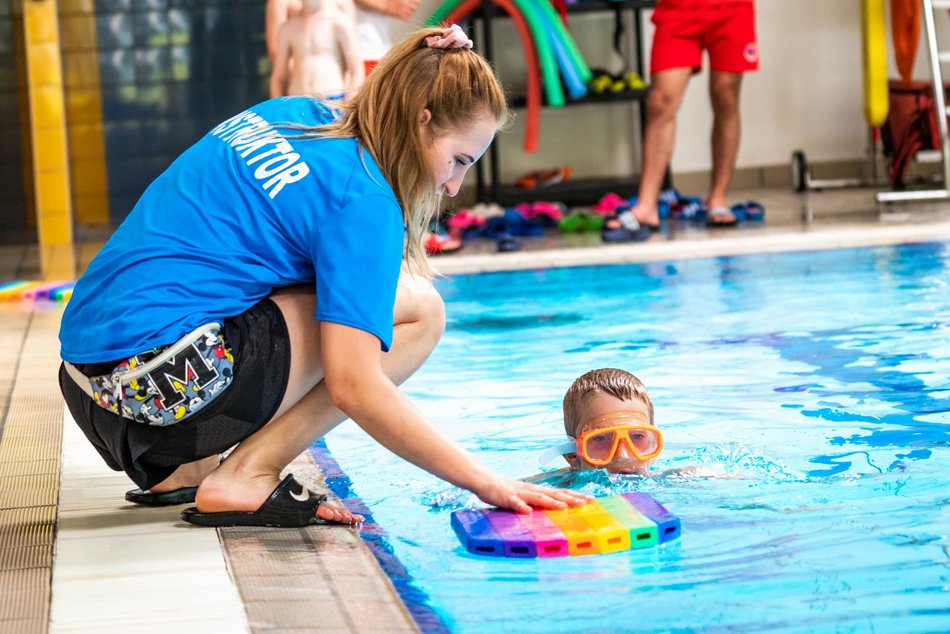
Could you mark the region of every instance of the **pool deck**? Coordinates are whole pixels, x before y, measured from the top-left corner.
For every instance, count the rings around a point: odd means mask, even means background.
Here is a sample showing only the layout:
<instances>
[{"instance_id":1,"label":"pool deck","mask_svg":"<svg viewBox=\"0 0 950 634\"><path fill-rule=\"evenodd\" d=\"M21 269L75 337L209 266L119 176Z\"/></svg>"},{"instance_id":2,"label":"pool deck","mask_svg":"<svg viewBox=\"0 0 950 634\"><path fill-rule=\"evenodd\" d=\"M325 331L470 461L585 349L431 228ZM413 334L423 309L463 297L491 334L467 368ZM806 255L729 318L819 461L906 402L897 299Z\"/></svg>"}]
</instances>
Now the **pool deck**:
<instances>
[{"instance_id":1,"label":"pool deck","mask_svg":"<svg viewBox=\"0 0 950 634\"><path fill-rule=\"evenodd\" d=\"M180 507L152 509L125 503L123 493L132 486L124 476L110 471L70 420L57 388L59 305L0 302L0 577L0 630L7 632L169 632L184 628L205 632L410 632L420 631L392 583L355 529L323 526L302 529L198 528L180 521ZM711 229L675 220L643 244L601 245L598 235L554 235L527 240L519 253L495 253L491 241L472 241L459 252L432 258L443 274L665 260L715 256L950 240L950 202L904 203L887 207L875 204L872 190L858 189L797 194L783 189L736 193L736 200L754 199L766 204L767 220L730 229ZM35 267L35 246L0 246L0 281L25 278ZM323 475L307 453L289 467L302 480L324 489Z\"/></svg>"}]
</instances>

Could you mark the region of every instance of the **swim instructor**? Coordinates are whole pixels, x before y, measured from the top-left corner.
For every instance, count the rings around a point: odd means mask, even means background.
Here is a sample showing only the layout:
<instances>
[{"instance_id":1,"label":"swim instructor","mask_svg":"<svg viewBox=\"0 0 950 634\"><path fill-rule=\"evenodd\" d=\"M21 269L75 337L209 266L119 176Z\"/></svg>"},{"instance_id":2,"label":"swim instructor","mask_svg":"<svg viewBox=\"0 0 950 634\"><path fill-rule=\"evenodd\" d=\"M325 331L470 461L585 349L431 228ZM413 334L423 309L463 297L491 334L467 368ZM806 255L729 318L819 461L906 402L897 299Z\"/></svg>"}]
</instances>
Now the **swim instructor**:
<instances>
[{"instance_id":1,"label":"swim instructor","mask_svg":"<svg viewBox=\"0 0 950 634\"><path fill-rule=\"evenodd\" d=\"M62 319L60 386L73 418L111 469L124 471L137 486L126 498L146 505L195 501L181 516L194 524L296 526L322 522L355 523L363 518L306 489L283 470L312 443L348 417L389 450L433 474L472 492L488 504L523 512L583 503L587 496L499 477L428 422L396 387L421 367L444 330L444 304L435 289L421 242L429 219L443 195L455 196L470 165L480 158L509 114L499 80L459 27L420 30L390 50L355 96L332 109L312 97L276 98L248 109L215 126L152 183L79 280Z\"/></svg>"}]
</instances>

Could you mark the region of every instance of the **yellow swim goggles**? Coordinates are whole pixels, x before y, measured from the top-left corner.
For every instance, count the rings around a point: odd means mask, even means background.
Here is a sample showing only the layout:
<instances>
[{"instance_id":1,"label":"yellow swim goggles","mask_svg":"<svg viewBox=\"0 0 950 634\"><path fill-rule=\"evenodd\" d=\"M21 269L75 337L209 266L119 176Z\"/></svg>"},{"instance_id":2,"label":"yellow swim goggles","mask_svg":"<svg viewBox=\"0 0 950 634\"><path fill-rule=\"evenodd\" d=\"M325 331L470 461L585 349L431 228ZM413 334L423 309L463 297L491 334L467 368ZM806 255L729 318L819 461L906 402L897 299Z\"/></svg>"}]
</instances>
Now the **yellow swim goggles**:
<instances>
[{"instance_id":1,"label":"yellow swim goggles","mask_svg":"<svg viewBox=\"0 0 950 634\"><path fill-rule=\"evenodd\" d=\"M623 412L615 412L606 414L584 422L582 428L598 422L629 420L637 422L617 424L591 429L545 453L542 457L542 464L556 456L568 453L576 453L592 465L603 466L613 461L622 443L626 445L630 452L640 460L645 461L656 457L661 453L663 446L663 437L661 431L654 425L642 422L639 417Z\"/></svg>"},{"instance_id":2,"label":"yellow swim goggles","mask_svg":"<svg viewBox=\"0 0 950 634\"><path fill-rule=\"evenodd\" d=\"M659 455L663 447L662 435L659 429L652 425L643 423L632 425L621 424L589 430L579 436L576 440L576 452L591 464L600 466L608 464L613 460L622 443L626 445L630 452L640 460L644 461L654 458Z\"/></svg>"}]
</instances>

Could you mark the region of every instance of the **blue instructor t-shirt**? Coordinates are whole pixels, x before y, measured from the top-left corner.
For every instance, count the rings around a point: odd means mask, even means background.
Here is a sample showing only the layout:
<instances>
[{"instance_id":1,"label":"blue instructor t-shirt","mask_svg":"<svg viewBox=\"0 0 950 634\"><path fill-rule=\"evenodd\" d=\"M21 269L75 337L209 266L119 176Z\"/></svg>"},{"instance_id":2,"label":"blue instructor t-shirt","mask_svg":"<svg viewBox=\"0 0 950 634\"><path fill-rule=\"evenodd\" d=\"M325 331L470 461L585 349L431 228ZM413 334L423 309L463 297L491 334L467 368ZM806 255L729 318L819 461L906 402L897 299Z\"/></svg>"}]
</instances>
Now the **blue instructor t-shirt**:
<instances>
[{"instance_id":1,"label":"blue instructor t-shirt","mask_svg":"<svg viewBox=\"0 0 950 634\"><path fill-rule=\"evenodd\" d=\"M384 350L391 344L394 301L404 245L403 216L394 194L369 152L359 152L356 139L304 138L301 126L316 126L332 121L333 113L325 106L307 97L270 99L223 122L192 146L152 183L79 280L63 317L60 334L62 358L75 364L119 360L174 341L199 326L241 314L279 287L314 283L317 297L316 320L334 322L363 330L378 337Z\"/></svg>"}]
</instances>

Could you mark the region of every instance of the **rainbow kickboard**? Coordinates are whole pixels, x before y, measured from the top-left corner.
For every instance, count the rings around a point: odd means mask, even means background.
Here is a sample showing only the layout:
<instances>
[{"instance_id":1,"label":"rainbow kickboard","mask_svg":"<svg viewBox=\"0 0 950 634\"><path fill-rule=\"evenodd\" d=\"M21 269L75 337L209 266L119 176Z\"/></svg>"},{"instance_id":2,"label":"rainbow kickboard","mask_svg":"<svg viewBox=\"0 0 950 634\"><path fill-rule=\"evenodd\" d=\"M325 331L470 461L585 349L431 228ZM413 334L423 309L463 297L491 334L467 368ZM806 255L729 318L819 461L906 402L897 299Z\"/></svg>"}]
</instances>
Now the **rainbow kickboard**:
<instances>
[{"instance_id":1,"label":"rainbow kickboard","mask_svg":"<svg viewBox=\"0 0 950 634\"><path fill-rule=\"evenodd\" d=\"M681 532L681 521L647 494L638 492L622 494L622 497L628 501L640 512L656 524L658 529L658 542L662 543L672 540L679 536Z\"/></svg>"},{"instance_id":2,"label":"rainbow kickboard","mask_svg":"<svg viewBox=\"0 0 950 634\"><path fill-rule=\"evenodd\" d=\"M69 281L42 282L38 281L13 281L0 284L0 302L41 301L65 301L70 298L75 282Z\"/></svg>"},{"instance_id":3,"label":"rainbow kickboard","mask_svg":"<svg viewBox=\"0 0 950 634\"><path fill-rule=\"evenodd\" d=\"M451 516L451 526L467 552L485 556L526 558L543 557L574 556L612 552L655 546L679 537L681 533L681 521L645 492L601 497L584 506L560 510L536 510L529 514L520 514L497 509L454 511Z\"/></svg>"}]
</instances>

